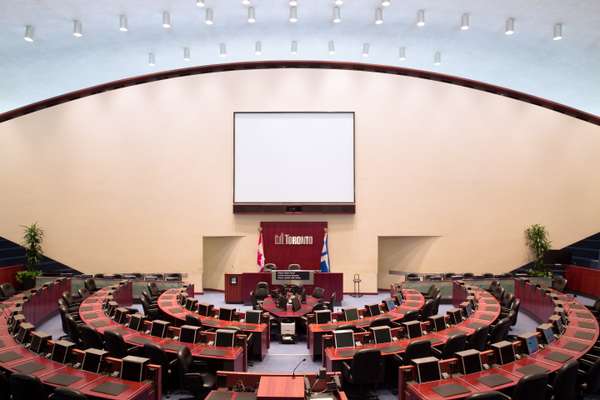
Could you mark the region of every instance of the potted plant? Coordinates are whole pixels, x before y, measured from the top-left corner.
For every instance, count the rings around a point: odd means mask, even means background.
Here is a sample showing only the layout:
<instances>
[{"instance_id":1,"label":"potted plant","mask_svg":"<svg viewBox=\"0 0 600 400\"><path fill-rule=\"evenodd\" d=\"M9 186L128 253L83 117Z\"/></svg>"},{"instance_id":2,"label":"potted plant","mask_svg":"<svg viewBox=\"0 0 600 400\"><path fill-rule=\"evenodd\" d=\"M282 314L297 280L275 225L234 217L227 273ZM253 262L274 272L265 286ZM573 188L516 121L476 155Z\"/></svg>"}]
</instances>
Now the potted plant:
<instances>
[{"instance_id":1,"label":"potted plant","mask_svg":"<svg viewBox=\"0 0 600 400\"><path fill-rule=\"evenodd\" d=\"M551 242L548 238L548 233L546 229L543 225L535 224L526 229L526 233L527 243L534 257L533 266L529 271L530 275L537 276L551 276L551 272L546 267L544 263L544 255L550 248Z\"/></svg>"},{"instance_id":2,"label":"potted plant","mask_svg":"<svg viewBox=\"0 0 600 400\"><path fill-rule=\"evenodd\" d=\"M24 226L23 246L25 247L26 260L25 261L25 270L17 272L16 277L17 282L19 282L23 290L32 289L35 285L35 278L41 274L38 268L40 262L43 257L43 251L41 245L44 233L42 229L35 223L28 226Z\"/></svg>"}]
</instances>

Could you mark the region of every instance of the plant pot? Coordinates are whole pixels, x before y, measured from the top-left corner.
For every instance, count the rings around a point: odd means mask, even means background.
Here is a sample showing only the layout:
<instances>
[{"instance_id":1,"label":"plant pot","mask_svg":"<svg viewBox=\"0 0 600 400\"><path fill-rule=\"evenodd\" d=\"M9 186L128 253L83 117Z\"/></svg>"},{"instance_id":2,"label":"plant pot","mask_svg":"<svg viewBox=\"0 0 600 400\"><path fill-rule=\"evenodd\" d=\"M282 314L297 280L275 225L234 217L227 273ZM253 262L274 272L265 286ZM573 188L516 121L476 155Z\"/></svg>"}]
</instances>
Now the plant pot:
<instances>
[{"instance_id":1,"label":"plant pot","mask_svg":"<svg viewBox=\"0 0 600 400\"><path fill-rule=\"evenodd\" d=\"M31 289L35 287L35 283L36 279L33 277L26 277L24 278L23 278L20 284L21 286L21 290L27 290Z\"/></svg>"}]
</instances>

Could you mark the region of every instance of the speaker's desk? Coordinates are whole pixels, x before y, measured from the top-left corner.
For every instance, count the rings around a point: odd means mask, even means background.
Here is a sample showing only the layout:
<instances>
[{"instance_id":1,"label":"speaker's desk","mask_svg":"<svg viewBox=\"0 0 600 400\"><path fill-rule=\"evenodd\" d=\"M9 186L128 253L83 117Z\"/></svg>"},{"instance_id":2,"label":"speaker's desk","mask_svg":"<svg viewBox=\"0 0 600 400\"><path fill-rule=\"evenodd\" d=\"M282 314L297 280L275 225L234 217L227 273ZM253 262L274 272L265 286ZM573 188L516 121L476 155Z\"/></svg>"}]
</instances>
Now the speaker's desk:
<instances>
[{"instance_id":1,"label":"speaker's desk","mask_svg":"<svg viewBox=\"0 0 600 400\"><path fill-rule=\"evenodd\" d=\"M262 281L266 282L271 286L281 286L281 284L277 284L273 282L273 272L257 272L251 273L225 274L225 299L226 303L242 303L249 306L251 302L250 292L254 290L257 283ZM326 290L324 297L328 299L331 294L335 293L336 305L342 304L343 296L343 273L311 271L313 276L313 284L303 284L308 294L312 293L314 287L320 287ZM300 270L303 271L309 271L311 270Z\"/></svg>"}]
</instances>

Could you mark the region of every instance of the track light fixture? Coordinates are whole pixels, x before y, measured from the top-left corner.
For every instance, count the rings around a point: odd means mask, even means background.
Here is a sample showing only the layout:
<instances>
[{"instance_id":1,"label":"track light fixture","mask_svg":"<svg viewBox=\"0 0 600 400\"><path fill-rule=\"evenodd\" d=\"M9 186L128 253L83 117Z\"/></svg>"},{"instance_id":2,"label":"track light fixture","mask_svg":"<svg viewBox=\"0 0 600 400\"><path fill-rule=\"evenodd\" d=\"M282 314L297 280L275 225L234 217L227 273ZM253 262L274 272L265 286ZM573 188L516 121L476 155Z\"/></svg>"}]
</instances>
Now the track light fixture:
<instances>
[{"instance_id":1,"label":"track light fixture","mask_svg":"<svg viewBox=\"0 0 600 400\"><path fill-rule=\"evenodd\" d=\"M383 10L381 7L377 7L375 11L375 23L376 25L380 25L383 24Z\"/></svg>"},{"instance_id":2,"label":"track light fixture","mask_svg":"<svg viewBox=\"0 0 600 400\"><path fill-rule=\"evenodd\" d=\"M167 29L171 28L171 19L170 14L168 11L164 11L162 15L162 24L163 28Z\"/></svg>"},{"instance_id":3,"label":"track light fixture","mask_svg":"<svg viewBox=\"0 0 600 400\"><path fill-rule=\"evenodd\" d=\"M255 11L254 7L250 6L249 8L248 6L248 20L247 18L248 23L252 24L256 22Z\"/></svg>"},{"instance_id":4,"label":"track light fixture","mask_svg":"<svg viewBox=\"0 0 600 400\"><path fill-rule=\"evenodd\" d=\"M26 25L25 29L24 40L28 42L33 42L34 40L34 29L32 25Z\"/></svg>"},{"instance_id":5,"label":"track light fixture","mask_svg":"<svg viewBox=\"0 0 600 400\"><path fill-rule=\"evenodd\" d=\"M553 34L553 40L556 41L560 40L563 38L562 29L562 23L557 23L554 25Z\"/></svg>"},{"instance_id":6,"label":"track light fixture","mask_svg":"<svg viewBox=\"0 0 600 400\"><path fill-rule=\"evenodd\" d=\"M214 20L213 11L211 8L206 8L205 15L205 23L208 25L212 25L214 24Z\"/></svg>"},{"instance_id":7,"label":"track light fixture","mask_svg":"<svg viewBox=\"0 0 600 400\"><path fill-rule=\"evenodd\" d=\"M332 19L333 23L340 23L341 21L341 10L339 6L334 6L333 9L333 15Z\"/></svg>"},{"instance_id":8,"label":"track light fixture","mask_svg":"<svg viewBox=\"0 0 600 400\"><path fill-rule=\"evenodd\" d=\"M461 17L461 24L460 29L464 31L470 29L470 17L469 13L464 13Z\"/></svg>"},{"instance_id":9,"label":"track light fixture","mask_svg":"<svg viewBox=\"0 0 600 400\"><path fill-rule=\"evenodd\" d=\"M184 47L183 50L183 57L184 61L190 61L191 59L191 52L189 47Z\"/></svg>"},{"instance_id":10,"label":"track light fixture","mask_svg":"<svg viewBox=\"0 0 600 400\"><path fill-rule=\"evenodd\" d=\"M120 15L119 20L119 30L123 32L127 32L128 30L128 23L127 16L125 15Z\"/></svg>"},{"instance_id":11,"label":"track light fixture","mask_svg":"<svg viewBox=\"0 0 600 400\"><path fill-rule=\"evenodd\" d=\"M425 26L425 10L421 9L422 10L418 10L417 15L417 24L415 24L419 27L421 27Z\"/></svg>"},{"instance_id":12,"label":"track light fixture","mask_svg":"<svg viewBox=\"0 0 600 400\"><path fill-rule=\"evenodd\" d=\"M513 35L515 32L515 19L511 17L512 18L508 18L505 25L505 34L508 35Z\"/></svg>"},{"instance_id":13,"label":"track light fixture","mask_svg":"<svg viewBox=\"0 0 600 400\"><path fill-rule=\"evenodd\" d=\"M298 21L298 17L297 6L290 6L289 13L289 22L291 23L295 23Z\"/></svg>"},{"instance_id":14,"label":"track light fixture","mask_svg":"<svg viewBox=\"0 0 600 400\"><path fill-rule=\"evenodd\" d=\"M82 31L82 25L81 21L77 20L74 20L73 23L73 36L79 38L83 36Z\"/></svg>"}]
</instances>

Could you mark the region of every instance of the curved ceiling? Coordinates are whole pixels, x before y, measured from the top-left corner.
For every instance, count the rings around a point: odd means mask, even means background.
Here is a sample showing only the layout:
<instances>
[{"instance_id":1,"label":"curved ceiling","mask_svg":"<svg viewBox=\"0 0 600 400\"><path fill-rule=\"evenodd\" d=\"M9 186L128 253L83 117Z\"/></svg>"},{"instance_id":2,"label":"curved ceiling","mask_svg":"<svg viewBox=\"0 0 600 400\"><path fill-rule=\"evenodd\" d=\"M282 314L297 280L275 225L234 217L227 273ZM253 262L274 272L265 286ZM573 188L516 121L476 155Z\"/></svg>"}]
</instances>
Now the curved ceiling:
<instances>
[{"instance_id":1,"label":"curved ceiling","mask_svg":"<svg viewBox=\"0 0 600 400\"><path fill-rule=\"evenodd\" d=\"M196 0L123 0L90 1L80 0L22 0L0 1L0 112L75 90L123 78L190 66L261 60L317 60L363 62L408 67L464 77L514 89L573 107L600 116L600 2L593 0L505 0L501 1L461 0L392 0L389 6L383 8L383 24L375 24L377 8L381 6L382 0L344 0L340 7L341 23L332 22L334 0L298 0L296 24L289 21L290 9L289 0L250 0L256 19L256 23L248 23L248 7L239 0L204 0L206 8L197 7ZM562 40L553 40L555 24L562 24ZM514 35L505 35L508 18L514 18ZM82 37L73 36L74 20L81 22ZM469 14L469 30L460 30L462 15ZM33 42L24 40L27 24L33 28ZM416 23L419 10L424 10L425 24L419 28ZM205 23L207 7L212 11L214 23L210 26ZM126 16L128 31L120 31L120 16ZM171 28L163 28L164 11L169 13ZM297 42L298 54L291 53L292 40ZM155 66L149 65L149 53L154 54ZM434 65L435 54L439 52L441 64ZM400 59L400 48L405 48L406 60ZM189 48L190 61L184 60L185 48ZM364 43L368 43L368 57L363 56ZM256 41L261 43L261 54L256 54ZM329 53L331 41L336 52Z\"/></svg>"}]
</instances>

